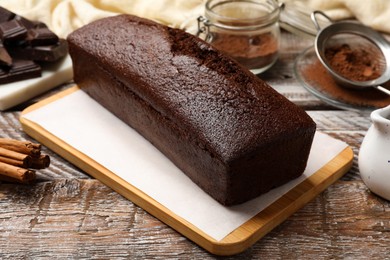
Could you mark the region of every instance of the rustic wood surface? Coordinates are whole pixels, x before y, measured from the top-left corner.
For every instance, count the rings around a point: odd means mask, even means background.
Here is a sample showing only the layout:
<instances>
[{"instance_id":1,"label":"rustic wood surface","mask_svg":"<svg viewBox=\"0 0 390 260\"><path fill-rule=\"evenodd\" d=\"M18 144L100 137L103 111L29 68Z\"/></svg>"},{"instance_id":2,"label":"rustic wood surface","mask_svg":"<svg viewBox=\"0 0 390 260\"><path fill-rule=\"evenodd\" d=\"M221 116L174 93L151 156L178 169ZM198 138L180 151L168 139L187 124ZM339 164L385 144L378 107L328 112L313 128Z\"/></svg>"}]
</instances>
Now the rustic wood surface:
<instances>
[{"instance_id":1,"label":"rustic wood surface","mask_svg":"<svg viewBox=\"0 0 390 260\"><path fill-rule=\"evenodd\" d=\"M38 171L38 181L31 185L23 185L0 182L0 259L78 258L111 259L211 259L215 257L196 245L109 188L86 174L45 147L43 151L51 156L52 162L49 168ZM293 75L293 61L302 50L312 44L311 40L297 37L284 32L280 58L273 68L260 76L281 93L300 106L306 109L317 123L318 129L348 143L355 152L354 164L350 171L337 182L247 250L239 255L227 257L229 259L252 259L256 258L273 259L332 259L336 258L359 259L384 259L390 256L390 203L369 192L360 177L357 165L357 156L360 145L370 124L369 114L335 109L317 99L300 86ZM1 137L5 137L23 140L32 140L22 131L18 118L23 108L58 91L68 88L70 84L65 84L46 94L0 114Z\"/></svg>"}]
</instances>

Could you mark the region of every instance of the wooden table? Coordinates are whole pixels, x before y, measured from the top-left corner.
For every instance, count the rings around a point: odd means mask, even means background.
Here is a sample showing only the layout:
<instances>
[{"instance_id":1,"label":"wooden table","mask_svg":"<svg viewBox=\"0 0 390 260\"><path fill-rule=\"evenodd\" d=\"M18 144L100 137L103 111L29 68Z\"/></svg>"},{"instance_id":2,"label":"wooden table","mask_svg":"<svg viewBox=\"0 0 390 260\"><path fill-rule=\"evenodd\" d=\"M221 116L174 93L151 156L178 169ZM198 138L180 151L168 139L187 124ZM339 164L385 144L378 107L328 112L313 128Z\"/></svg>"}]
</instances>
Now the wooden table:
<instances>
[{"instance_id":1,"label":"wooden table","mask_svg":"<svg viewBox=\"0 0 390 260\"><path fill-rule=\"evenodd\" d=\"M207 252L114 191L86 174L48 149L42 148L51 156L52 162L49 168L38 171L38 181L32 185L0 183L0 258L21 259L52 258L90 258L105 259L110 258L211 259L215 257ZM348 143L355 152L353 168L337 182L243 253L229 258L233 259L272 258L313 258L318 259L341 258L357 259L362 258L383 258L390 255L390 203L376 196L369 191L360 178L357 163L357 156L360 145L370 124L369 114L341 110L328 106L307 92L296 80L293 73L293 61L302 50L312 44L312 40L300 38L284 32L280 59L274 67L260 76L272 86L295 103L305 108L317 123L318 129ZM0 114L1 136L21 140L32 139L22 131L18 120L21 109L71 85L65 83L49 93Z\"/></svg>"}]
</instances>

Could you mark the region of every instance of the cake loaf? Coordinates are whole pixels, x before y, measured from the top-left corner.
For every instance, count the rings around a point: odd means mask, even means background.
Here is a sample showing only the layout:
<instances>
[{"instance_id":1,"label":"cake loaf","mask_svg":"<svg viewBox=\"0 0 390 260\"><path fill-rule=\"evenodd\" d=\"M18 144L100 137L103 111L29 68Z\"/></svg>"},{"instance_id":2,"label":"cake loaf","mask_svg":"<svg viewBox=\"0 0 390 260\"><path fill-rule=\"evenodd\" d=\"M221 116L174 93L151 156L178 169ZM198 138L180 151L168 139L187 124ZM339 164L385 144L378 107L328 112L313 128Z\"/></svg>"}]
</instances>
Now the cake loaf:
<instances>
[{"instance_id":1,"label":"cake loaf","mask_svg":"<svg viewBox=\"0 0 390 260\"><path fill-rule=\"evenodd\" d=\"M75 31L68 36L69 50L73 61L74 79L81 89L110 111L145 137L172 161L194 182L215 199L225 205L232 205L244 202L285 183L301 175L305 169L315 130L315 124L307 114L243 67L202 40L181 30L172 28L128 14L98 20Z\"/></svg>"}]
</instances>

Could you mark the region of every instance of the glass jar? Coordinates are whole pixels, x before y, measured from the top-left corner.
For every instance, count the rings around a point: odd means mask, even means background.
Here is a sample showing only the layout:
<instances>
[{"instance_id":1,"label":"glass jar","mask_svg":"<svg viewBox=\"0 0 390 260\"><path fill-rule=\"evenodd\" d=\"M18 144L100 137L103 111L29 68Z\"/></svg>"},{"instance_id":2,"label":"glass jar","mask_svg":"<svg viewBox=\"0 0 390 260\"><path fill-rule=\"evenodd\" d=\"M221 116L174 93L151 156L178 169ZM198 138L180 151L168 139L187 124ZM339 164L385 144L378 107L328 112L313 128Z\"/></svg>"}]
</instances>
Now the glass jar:
<instances>
[{"instance_id":1,"label":"glass jar","mask_svg":"<svg viewBox=\"0 0 390 260\"><path fill-rule=\"evenodd\" d=\"M277 61L280 42L280 30L278 22L280 11L280 7L276 1L272 0L207 0L205 8L205 16L198 17L198 35L202 37L216 48L230 56L256 74L263 72L272 66Z\"/></svg>"}]
</instances>

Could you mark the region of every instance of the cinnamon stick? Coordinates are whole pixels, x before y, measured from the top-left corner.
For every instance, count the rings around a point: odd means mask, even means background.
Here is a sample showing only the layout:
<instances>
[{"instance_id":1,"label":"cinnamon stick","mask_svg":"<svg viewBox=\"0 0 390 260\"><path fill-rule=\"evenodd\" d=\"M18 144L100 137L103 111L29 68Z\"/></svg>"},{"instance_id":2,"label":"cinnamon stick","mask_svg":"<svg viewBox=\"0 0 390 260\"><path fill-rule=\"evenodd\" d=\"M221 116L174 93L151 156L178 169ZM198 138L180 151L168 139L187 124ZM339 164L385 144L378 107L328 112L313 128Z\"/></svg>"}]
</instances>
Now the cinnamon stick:
<instances>
[{"instance_id":1,"label":"cinnamon stick","mask_svg":"<svg viewBox=\"0 0 390 260\"><path fill-rule=\"evenodd\" d=\"M0 156L0 162L6 163L12 165L25 168L30 168L32 163L31 157L29 156L26 157L25 160L21 160L9 158L8 157Z\"/></svg>"},{"instance_id":2,"label":"cinnamon stick","mask_svg":"<svg viewBox=\"0 0 390 260\"><path fill-rule=\"evenodd\" d=\"M22 183L28 183L33 181L36 177L35 171L18 167L1 162L0 163L0 177L2 180L11 181L16 181Z\"/></svg>"},{"instance_id":3,"label":"cinnamon stick","mask_svg":"<svg viewBox=\"0 0 390 260\"><path fill-rule=\"evenodd\" d=\"M50 164L50 157L47 155L41 155L41 146L40 144L27 141L22 141L11 139L4 138L0 138L0 181L4 181L24 183L29 183L35 180L36 176L35 171L28 168L40 169L47 168Z\"/></svg>"},{"instance_id":4,"label":"cinnamon stick","mask_svg":"<svg viewBox=\"0 0 390 260\"><path fill-rule=\"evenodd\" d=\"M2 175L0 175L0 181L12 182L13 183L17 182L20 183L20 181L16 179L6 176Z\"/></svg>"},{"instance_id":5,"label":"cinnamon stick","mask_svg":"<svg viewBox=\"0 0 390 260\"><path fill-rule=\"evenodd\" d=\"M47 155L40 155L40 156L36 158L37 157L32 157L31 160L31 165L30 167L34 169L43 169L49 166L50 164L50 157Z\"/></svg>"},{"instance_id":6,"label":"cinnamon stick","mask_svg":"<svg viewBox=\"0 0 390 260\"><path fill-rule=\"evenodd\" d=\"M0 147L10 150L25 154L31 155L34 156L39 156L40 154L41 146L40 144L26 141L22 141L11 139L4 138L0 138Z\"/></svg>"},{"instance_id":7,"label":"cinnamon stick","mask_svg":"<svg viewBox=\"0 0 390 260\"><path fill-rule=\"evenodd\" d=\"M15 160L22 161L23 163L29 167L31 161L31 157L29 155L17 152L0 147L0 156L3 157Z\"/></svg>"}]
</instances>

